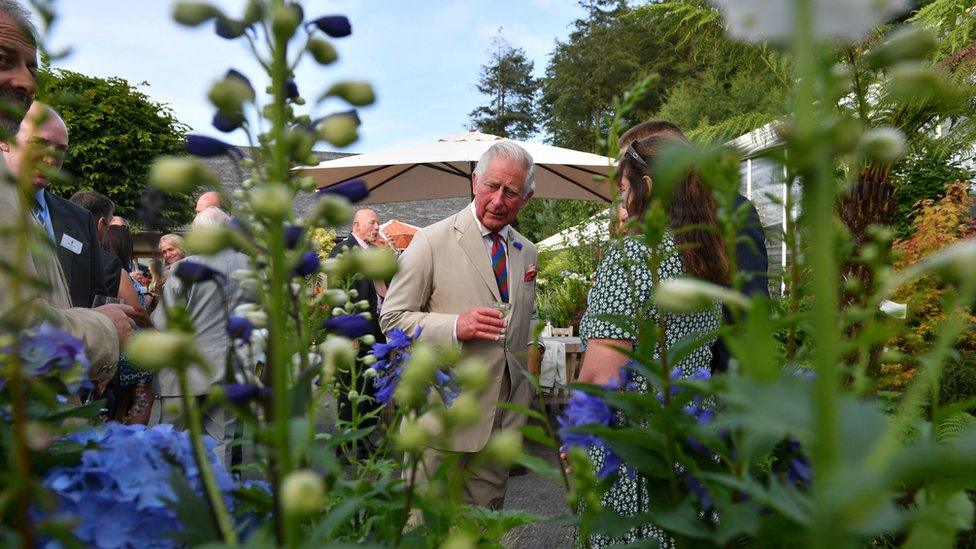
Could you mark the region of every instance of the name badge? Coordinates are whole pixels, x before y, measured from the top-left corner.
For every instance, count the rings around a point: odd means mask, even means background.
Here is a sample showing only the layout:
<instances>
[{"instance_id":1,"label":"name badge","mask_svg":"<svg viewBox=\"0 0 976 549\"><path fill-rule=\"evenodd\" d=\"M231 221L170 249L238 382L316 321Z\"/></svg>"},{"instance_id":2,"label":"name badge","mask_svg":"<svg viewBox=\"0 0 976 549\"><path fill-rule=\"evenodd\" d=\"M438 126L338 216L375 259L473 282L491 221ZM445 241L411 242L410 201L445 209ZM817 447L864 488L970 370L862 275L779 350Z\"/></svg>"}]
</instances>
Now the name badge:
<instances>
[{"instance_id":1,"label":"name badge","mask_svg":"<svg viewBox=\"0 0 976 549\"><path fill-rule=\"evenodd\" d=\"M83 243L75 239L67 234L63 234L62 239L60 245L76 254L80 254L83 248Z\"/></svg>"}]
</instances>

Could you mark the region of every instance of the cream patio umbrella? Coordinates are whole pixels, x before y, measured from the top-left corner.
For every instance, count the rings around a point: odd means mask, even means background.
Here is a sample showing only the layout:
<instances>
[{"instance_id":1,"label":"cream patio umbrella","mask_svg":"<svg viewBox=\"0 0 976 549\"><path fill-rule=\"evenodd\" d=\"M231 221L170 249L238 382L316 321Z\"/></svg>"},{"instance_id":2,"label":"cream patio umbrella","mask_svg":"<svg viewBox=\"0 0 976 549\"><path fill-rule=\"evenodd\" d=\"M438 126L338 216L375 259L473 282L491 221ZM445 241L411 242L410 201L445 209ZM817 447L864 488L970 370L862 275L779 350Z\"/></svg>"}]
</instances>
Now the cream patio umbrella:
<instances>
[{"instance_id":1,"label":"cream patio umbrella","mask_svg":"<svg viewBox=\"0 0 976 549\"><path fill-rule=\"evenodd\" d=\"M495 143L504 139L497 136L475 132L468 132L441 139L435 142L349 156L322 162L317 166L302 169L304 173L313 177L321 190L352 180L359 179L365 181L371 192L360 204L372 204L463 197L471 195L470 175L481 155ZM612 200L611 186L600 178L608 173L612 159L599 155L536 143L513 141L528 151L534 159L536 174L535 197L606 201Z\"/></svg>"}]
</instances>

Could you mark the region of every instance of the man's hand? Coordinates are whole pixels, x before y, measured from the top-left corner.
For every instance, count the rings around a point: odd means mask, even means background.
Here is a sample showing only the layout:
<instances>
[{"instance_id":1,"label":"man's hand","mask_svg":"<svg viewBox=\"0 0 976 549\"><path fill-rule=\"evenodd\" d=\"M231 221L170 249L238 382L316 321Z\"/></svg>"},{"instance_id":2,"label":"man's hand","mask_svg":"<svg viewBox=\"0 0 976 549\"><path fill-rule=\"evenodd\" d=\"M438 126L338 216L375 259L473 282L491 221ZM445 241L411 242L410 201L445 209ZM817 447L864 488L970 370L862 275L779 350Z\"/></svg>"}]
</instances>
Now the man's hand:
<instances>
[{"instance_id":1,"label":"man's hand","mask_svg":"<svg viewBox=\"0 0 976 549\"><path fill-rule=\"evenodd\" d=\"M491 307L479 307L459 315L456 325L456 336L459 341L466 341L476 339L495 341L499 340L504 331L506 324L500 311Z\"/></svg>"},{"instance_id":2,"label":"man's hand","mask_svg":"<svg viewBox=\"0 0 976 549\"><path fill-rule=\"evenodd\" d=\"M125 343L135 327L135 322L132 318L135 314L134 310L131 306L122 304L108 304L93 309L93 310L106 316L112 321L117 333L120 347Z\"/></svg>"}]
</instances>

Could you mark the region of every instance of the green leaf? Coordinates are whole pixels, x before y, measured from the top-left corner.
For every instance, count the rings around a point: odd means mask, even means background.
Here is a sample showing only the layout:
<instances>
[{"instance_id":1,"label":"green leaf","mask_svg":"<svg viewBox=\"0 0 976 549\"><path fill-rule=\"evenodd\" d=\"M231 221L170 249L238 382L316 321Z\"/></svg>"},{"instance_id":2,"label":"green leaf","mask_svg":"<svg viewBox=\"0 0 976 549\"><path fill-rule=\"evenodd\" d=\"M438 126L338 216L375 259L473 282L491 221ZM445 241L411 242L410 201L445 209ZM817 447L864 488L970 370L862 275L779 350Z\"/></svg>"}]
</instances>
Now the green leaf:
<instances>
[{"instance_id":1,"label":"green leaf","mask_svg":"<svg viewBox=\"0 0 976 549\"><path fill-rule=\"evenodd\" d=\"M556 448L556 442L552 437L548 435L545 429L537 425L527 425L522 426L521 431L524 437L528 439L539 443L551 448Z\"/></svg>"}]
</instances>

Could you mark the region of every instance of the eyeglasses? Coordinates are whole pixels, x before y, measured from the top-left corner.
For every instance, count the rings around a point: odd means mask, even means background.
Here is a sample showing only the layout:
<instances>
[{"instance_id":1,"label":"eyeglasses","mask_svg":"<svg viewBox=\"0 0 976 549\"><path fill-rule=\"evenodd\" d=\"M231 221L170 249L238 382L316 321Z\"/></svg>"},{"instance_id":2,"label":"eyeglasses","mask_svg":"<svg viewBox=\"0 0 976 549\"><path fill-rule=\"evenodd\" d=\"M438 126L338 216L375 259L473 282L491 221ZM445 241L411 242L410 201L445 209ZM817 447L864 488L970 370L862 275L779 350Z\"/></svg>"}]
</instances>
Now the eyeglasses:
<instances>
[{"instance_id":1,"label":"eyeglasses","mask_svg":"<svg viewBox=\"0 0 976 549\"><path fill-rule=\"evenodd\" d=\"M630 157L636 161L644 168L649 168L647 161L637 152L634 146L635 143L631 143L623 154Z\"/></svg>"}]
</instances>

